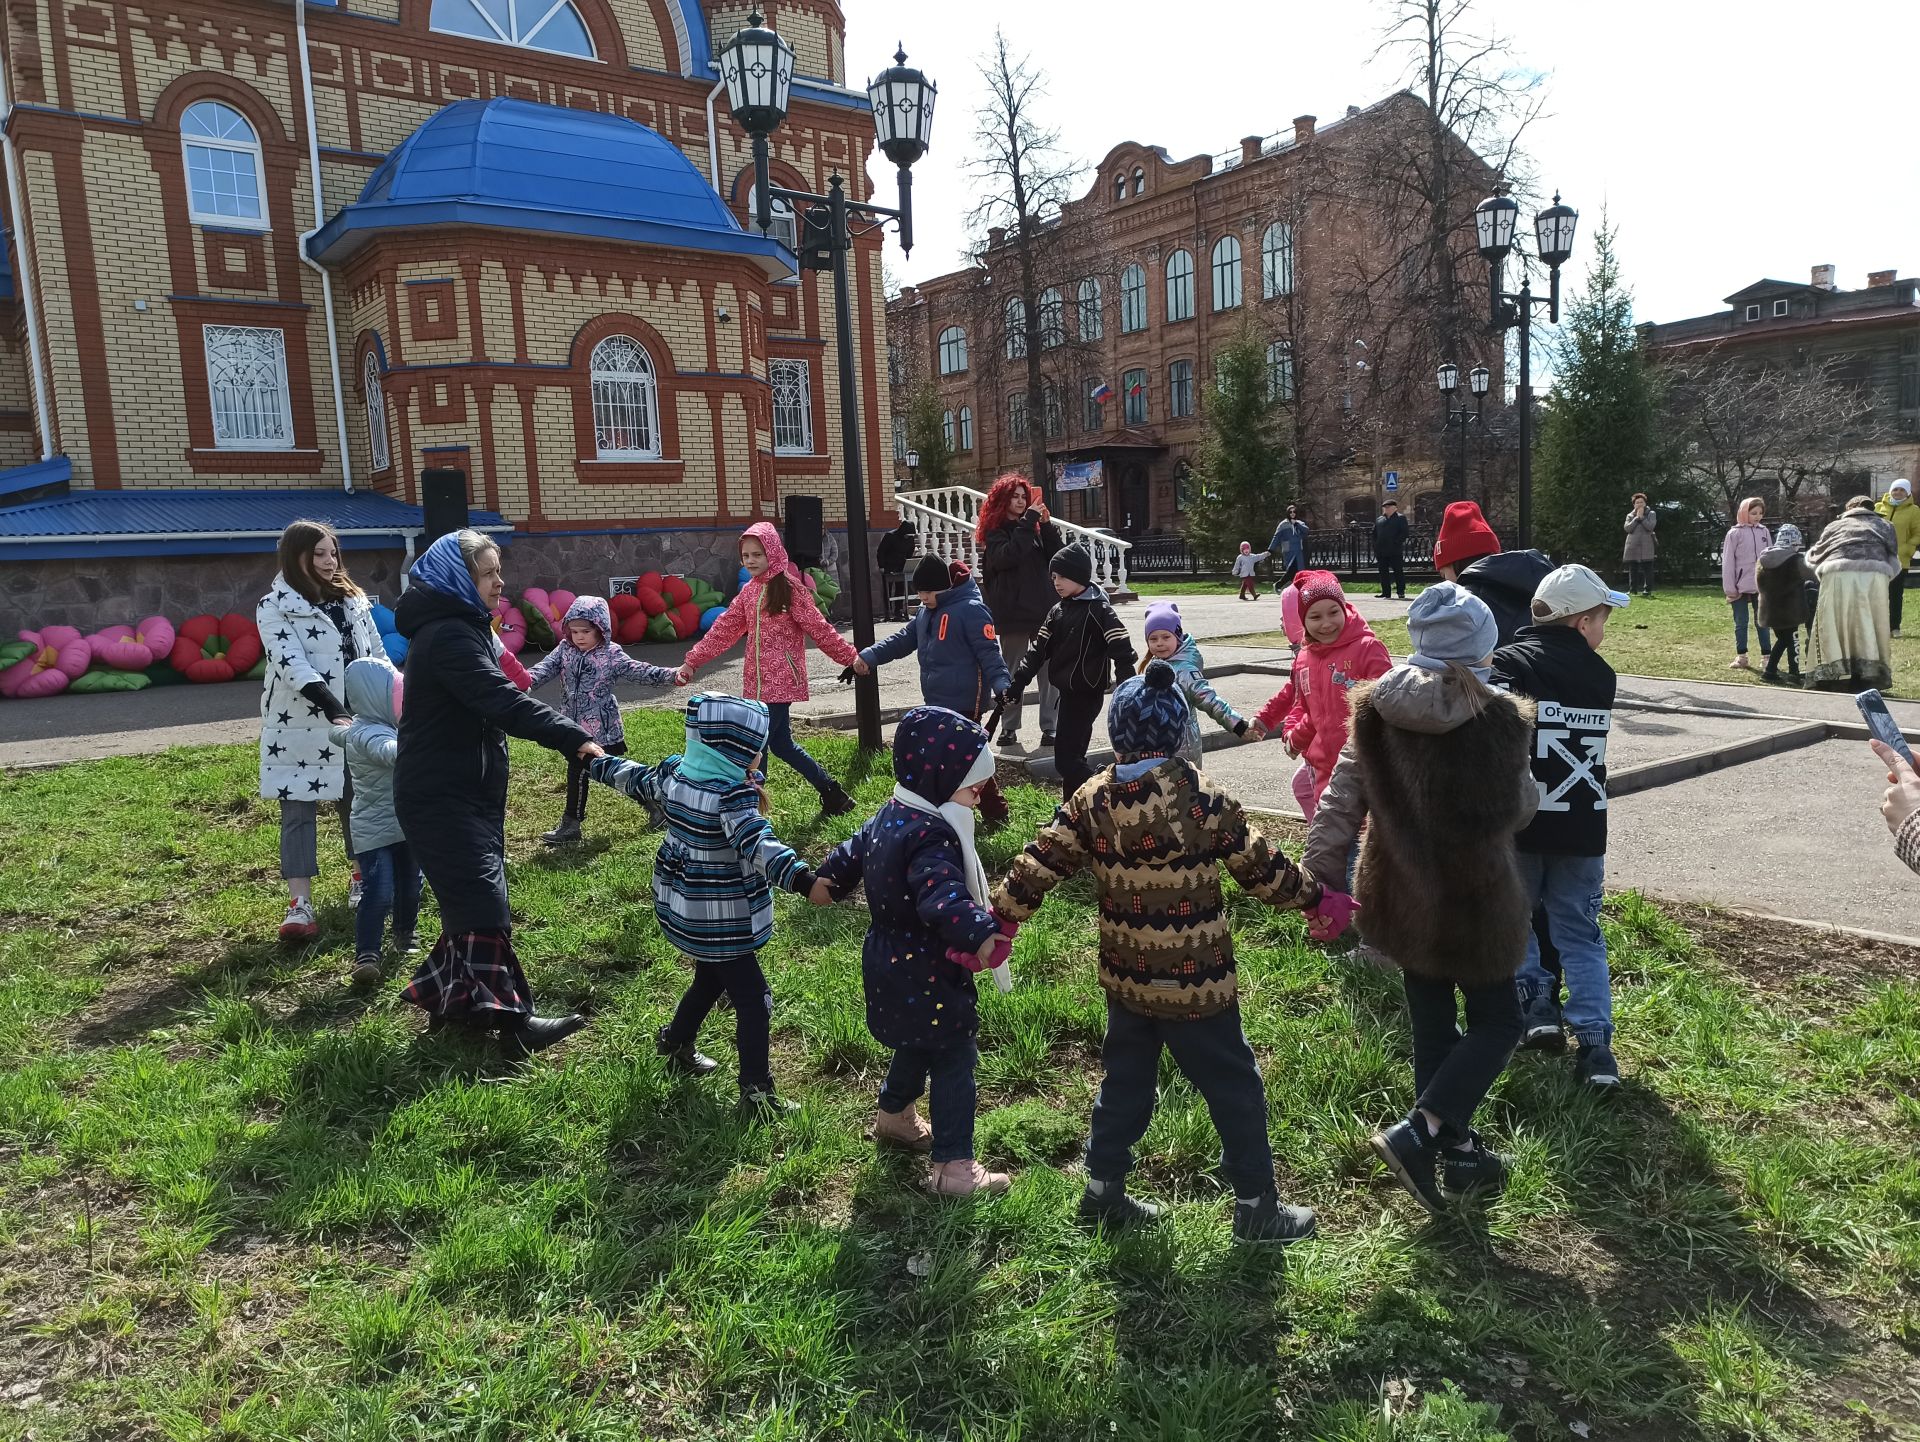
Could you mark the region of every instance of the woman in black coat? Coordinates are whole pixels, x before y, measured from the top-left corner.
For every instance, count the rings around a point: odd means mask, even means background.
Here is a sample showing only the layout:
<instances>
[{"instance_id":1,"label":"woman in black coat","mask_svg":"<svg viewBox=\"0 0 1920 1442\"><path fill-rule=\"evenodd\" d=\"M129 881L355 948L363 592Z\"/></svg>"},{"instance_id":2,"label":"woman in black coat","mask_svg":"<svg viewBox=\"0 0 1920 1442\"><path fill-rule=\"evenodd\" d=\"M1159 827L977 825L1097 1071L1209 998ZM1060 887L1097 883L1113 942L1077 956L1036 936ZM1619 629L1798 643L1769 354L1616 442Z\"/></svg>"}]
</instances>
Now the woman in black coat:
<instances>
[{"instance_id":1,"label":"woman in black coat","mask_svg":"<svg viewBox=\"0 0 1920 1442\"><path fill-rule=\"evenodd\" d=\"M996 479L983 502L976 526L976 543L983 552L981 590L993 620L997 638L1009 670L1015 669L1058 598L1049 575L1049 562L1064 544L1040 500L1040 492L1022 476L1011 474ZM1042 748L1052 746L1060 696L1042 669L1037 678ZM1018 746L1019 704L1013 701L1006 709L997 739L1002 747Z\"/></svg>"},{"instance_id":2,"label":"woman in black coat","mask_svg":"<svg viewBox=\"0 0 1920 1442\"><path fill-rule=\"evenodd\" d=\"M504 1040L524 1051L541 1050L585 1025L578 1013L549 1019L534 1015L530 990L513 948L505 869L505 822L509 733L583 760L604 754L580 726L514 687L501 671L490 616L503 587L498 545L477 531L462 530L438 539L411 569L413 584L395 608L396 630L409 641L394 788L396 816L440 906L441 934L402 995L431 1014L430 1031L449 1024L499 1027Z\"/></svg>"}]
</instances>

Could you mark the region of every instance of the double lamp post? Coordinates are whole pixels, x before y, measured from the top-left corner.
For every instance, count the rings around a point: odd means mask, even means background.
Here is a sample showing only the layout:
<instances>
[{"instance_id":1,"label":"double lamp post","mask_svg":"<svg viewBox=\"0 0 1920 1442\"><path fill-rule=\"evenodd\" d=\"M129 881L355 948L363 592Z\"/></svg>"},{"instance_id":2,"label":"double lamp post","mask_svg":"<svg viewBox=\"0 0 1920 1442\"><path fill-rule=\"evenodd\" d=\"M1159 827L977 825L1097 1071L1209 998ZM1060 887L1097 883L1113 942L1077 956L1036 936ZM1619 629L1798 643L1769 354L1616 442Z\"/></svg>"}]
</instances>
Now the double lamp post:
<instances>
[{"instance_id":1,"label":"double lamp post","mask_svg":"<svg viewBox=\"0 0 1920 1442\"><path fill-rule=\"evenodd\" d=\"M1467 490L1467 451L1466 438L1468 426L1482 423L1485 397L1490 387L1490 372L1486 366L1475 366L1469 373L1469 388L1474 399L1474 406L1471 411L1463 404L1456 408L1452 403L1459 384L1459 367L1451 360L1440 365L1437 374L1437 383L1443 399L1444 413L1443 429L1458 430L1456 474L1458 478L1457 486L1443 486L1443 494L1449 500L1465 498ZM1485 495L1480 498L1484 509Z\"/></svg>"},{"instance_id":2,"label":"double lamp post","mask_svg":"<svg viewBox=\"0 0 1920 1442\"><path fill-rule=\"evenodd\" d=\"M937 87L897 49L893 65L868 83L878 147L898 168L899 209L847 200L842 175L832 174L826 195L774 186L769 174L769 138L788 114L794 63L794 49L755 12L747 23L721 50L719 63L733 118L752 139L756 193L755 224L762 233L770 233L775 199L796 207L800 268L833 273L840 407L854 640L862 650L874 642L866 489L862 465L847 257L852 247L851 216L898 223L903 251L912 250L911 166L926 153ZM878 681L871 673L854 681L859 745L872 750L882 744Z\"/></svg>"}]
</instances>

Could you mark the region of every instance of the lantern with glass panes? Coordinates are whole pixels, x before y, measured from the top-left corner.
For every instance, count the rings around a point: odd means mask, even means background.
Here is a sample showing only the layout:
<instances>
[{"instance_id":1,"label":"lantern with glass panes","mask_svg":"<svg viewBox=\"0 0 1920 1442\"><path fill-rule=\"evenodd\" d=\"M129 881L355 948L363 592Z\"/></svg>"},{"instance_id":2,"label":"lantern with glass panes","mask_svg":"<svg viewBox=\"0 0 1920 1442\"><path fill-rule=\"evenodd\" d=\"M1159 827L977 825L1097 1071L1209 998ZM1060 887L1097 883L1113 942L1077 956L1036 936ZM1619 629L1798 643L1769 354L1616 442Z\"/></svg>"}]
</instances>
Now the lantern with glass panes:
<instances>
[{"instance_id":1,"label":"lantern with glass panes","mask_svg":"<svg viewBox=\"0 0 1920 1442\"><path fill-rule=\"evenodd\" d=\"M1469 373L1469 389L1474 398L1474 406L1470 411L1464 403L1457 407L1452 403L1459 388L1459 367L1449 360L1438 368L1436 380L1443 399L1443 430L1457 431L1456 464L1445 472L1443 495L1448 502L1464 498L1467 472L1467 427L1481 423L1485 396L1490 384L1490 374L1486 366L1476 366Z\"/></svg>"}]
</instances>

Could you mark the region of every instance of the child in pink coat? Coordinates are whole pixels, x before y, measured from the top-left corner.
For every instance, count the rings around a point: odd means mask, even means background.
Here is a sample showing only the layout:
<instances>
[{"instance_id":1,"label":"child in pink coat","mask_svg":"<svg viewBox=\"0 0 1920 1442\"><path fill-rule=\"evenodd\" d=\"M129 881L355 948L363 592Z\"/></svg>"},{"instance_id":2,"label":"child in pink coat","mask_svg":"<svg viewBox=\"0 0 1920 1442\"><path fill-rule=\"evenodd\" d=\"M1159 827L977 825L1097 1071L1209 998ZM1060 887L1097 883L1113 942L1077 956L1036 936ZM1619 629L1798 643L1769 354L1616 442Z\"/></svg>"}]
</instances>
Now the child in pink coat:
<instances>
[{"instance_id":1,"label":"child in pink coat","mask_svg":"<svg viewBox=\"0 0 1920 1442\"><path fill-rule=\"evenodd\" d=\"M1258 713L1257 724L1266 734L1278 731L1289 754L1303 758L1306 780L1296 774L1294 792L1310 822L1350 731L1349 692L1362 682L1384 675L1393 664L1384 646L1347 600L1337 578L1325 571L1305 571L1295 578L1305 644L1297 655L1289 683Z\"/></svg>"},{"instance_id":2,"label":"child in pink coat","mask_svg":"<svg viewBox=\"0 0 1920 1442\"><path fill-rule=\"evenodd\" d=\"M741 561L751 577L723 615L688 653L677 677L684 686L700 667L723 654L744 637L747 641L742 696L765 703L770 715L769 748L811 784L820 795L825 815L836 816L852 811L854 801L791 736L790 704L809 698L805 639L810 636L830 659L849 667L859 658L856 649L839 635L815 605L808 581L790 559L773 523L759 521L747 529L740 542Z\"/></svg>"}]
</instances>

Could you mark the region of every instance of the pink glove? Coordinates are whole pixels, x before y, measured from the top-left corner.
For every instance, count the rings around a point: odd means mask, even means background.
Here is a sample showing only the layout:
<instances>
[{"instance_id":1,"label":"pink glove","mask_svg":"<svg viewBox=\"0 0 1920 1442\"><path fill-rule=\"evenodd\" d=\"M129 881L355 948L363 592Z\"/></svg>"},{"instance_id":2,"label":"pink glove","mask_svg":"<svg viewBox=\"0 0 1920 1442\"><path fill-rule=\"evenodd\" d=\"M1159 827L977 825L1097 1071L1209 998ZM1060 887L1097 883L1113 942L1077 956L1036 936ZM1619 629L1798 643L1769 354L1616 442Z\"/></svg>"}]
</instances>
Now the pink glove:
<instances>
[{"instance_id":1,"label":"pink glove","mask_svg":"<svg viewBox=\"0 0 1920 1442\"><path fill-rule=\"evenodd\" d=\"M953 947L948 948L946 953L949 960L972 972L1003 966L1010 955L1013 939L1005 930L1007 923L1003 923L1002 933L992 938L992 949L987 960L983 963L977 951Z\"/></svg>"},{"instance_id":2,"label":"pink glove","mask_svg":"<svg viewBox=\"0 0 1920 1442\"><path fill-rule=\"evenodd\" d=\"M1350 894L1323 887L1320 900L1305 912L1309 922L1308 931L1310 938L1319 941L1329 941L1337 938L1345 931L1359 908Z\"/></svg>"}]
</instances>

